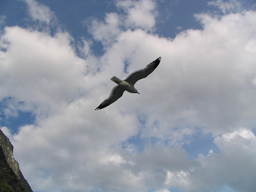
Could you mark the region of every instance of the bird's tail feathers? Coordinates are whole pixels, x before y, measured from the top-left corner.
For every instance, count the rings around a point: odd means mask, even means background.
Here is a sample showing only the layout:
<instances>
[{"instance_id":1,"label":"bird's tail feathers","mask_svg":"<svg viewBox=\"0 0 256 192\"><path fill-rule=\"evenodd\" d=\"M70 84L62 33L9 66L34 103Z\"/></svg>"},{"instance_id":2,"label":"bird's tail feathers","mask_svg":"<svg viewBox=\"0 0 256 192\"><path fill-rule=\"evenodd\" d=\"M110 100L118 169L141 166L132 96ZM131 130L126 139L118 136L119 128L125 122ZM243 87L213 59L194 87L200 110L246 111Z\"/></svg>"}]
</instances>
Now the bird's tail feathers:
<instances>
[{"instance_id":1,"label":"bird's tail feathers","mask_svg":"<svg viewBox=\"0 0 256 192\"><path fill-rule=\"evenodd\" d=\"M110 79L113 81L118 84L119 84L123 81L121 80L115 76L114 76Z\"/></svg>"}]
</instances>

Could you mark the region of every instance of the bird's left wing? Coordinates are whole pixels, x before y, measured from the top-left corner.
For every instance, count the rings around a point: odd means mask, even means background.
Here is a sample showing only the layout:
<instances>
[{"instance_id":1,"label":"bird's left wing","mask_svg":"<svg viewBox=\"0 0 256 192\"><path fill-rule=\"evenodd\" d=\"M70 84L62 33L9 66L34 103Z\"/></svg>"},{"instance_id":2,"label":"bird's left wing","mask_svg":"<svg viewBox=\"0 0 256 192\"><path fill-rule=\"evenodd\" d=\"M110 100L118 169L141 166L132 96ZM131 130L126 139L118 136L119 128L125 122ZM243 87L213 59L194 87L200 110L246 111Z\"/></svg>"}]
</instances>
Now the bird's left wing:
<instances>
[{"instance_id":1,"label":"bird's left wing","mask_svg":"<svg viewBox=\"0 0 256 192\"><path fill-rule=\"evenodd\" d=\"M108 106L120 98L123 94L123 93L125 90L122 86L118 85L114 87L111 92L110 96L101 103L95 110L103 109L104 108Z\"/></svg>"},{"instance_id":2,"label":"bird's left wing","mask_svg":"<svg viewBox=\"0 0 256 192\"><path fill-rule=\"evenodd\" d=\"M161 60L161 57L158 58L149 64L143 69L137 71L130 74L125 80L126 81L131 84L134 85L137 81L146 77L154 71L159 64Z\"/></svg>"}]
</instances>

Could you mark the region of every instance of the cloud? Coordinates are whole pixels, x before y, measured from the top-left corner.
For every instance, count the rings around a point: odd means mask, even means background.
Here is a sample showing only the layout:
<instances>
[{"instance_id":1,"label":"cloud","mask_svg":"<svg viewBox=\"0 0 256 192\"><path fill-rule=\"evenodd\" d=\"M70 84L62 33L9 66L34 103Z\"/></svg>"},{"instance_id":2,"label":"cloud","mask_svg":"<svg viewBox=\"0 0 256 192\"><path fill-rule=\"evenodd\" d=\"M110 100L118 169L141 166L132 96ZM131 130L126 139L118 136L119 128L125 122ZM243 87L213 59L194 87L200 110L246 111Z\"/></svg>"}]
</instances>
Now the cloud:
<instances>
[{"instance_id":1,"label":"cloud","mask_svg":"<svg viewBox=\"0 0 256 192\"><path fill-rule=\"evenodd\" d=\"M136 190L143 187L140 182L140 176L135 174L125 167L126 162L124 158L112 147L117 145L123 140L127 139L136 132L136 120L132 117L128 115L122 115L115 110L100 114L93 112L92 100L82 99L71 104L61 112L43 121L39 121L37 125L23 127L20 133L15 136L15 145L16 155L20 161L24 164L23 169L25 174L32 183L35 189L39 189L45 191L51 190L64 191L88 191L96 187L109 191L120 191L133 189ZM31 138L28 142L27 138Z\"/></svg>"},{"instance_id":2,"label":"cloud","mask_svg":"<svg viewBox=\"0 0 256 192\"><path fill-rule=\"evenodd\" d=\"M240 1L236 0L230 0L226 1L220 0L212 0L214 1L210 1L209 0L208 5L213 6L219 9L224 14L235 12L241 12L242 10L242 5Z\"/></svg>"},{"instance_id":3,"label":"cloud","mask_svg":"<svg viewBox=\"0 0 256 192\"><path fill-rule=\"evenodd\" d=\"M156 192L171 192L167 189L161 189Z\"/></svg>"},{"instance_id":4,"label":"cloud","mask_svg":"<svg viewBox=\"0 0 256 192\"><path fill-rule=\"evenodd\" d=\"M83 72L86 71L86 65L83 60L77 57L72 49L69 45L70 42L68 34L64 33L59 33L54 37L49 36L48 34L24 29L17 27L6 27L4 33L1 37L1 46L6 47L7 51L1 51L1 62L2 66L0 71L1 75L1 92L0 96L2 99L6 97L12 97L33 107L37 108L37 113L45 114L55 110L59 110L62 106L76 98L81 92L83 85Z\"/></svg>"},{"instance_id":5,"label":"cloud","mask_svg":"<svg viewBox=\"0 0 256 192\"><path fill-rule=\"evenodd\" d=\"M120 19L118 15L114 13L108 13L105 18L105 22L103 22L96 20L92 20L92 21L89 26L89 30L93 36L95 40L97 40L107 45L115 40L115 39L120 33L121 32L120 27Z\"/></svg>"},{"instance_id":6,"label":"cloud","mask_svg":"<svg viewBox=\"0 0 256 192\"><path fill-rule=\"evenodd\" d=\"M173 40L149 32L155 24L146 23L133 23L133 17L129 17L143 2L152 5L143 7L149 11L149 18L155 18L152 6L156 6L152 1L142 1L137 4L133 1L124 1L118 5L125 13L109 13L104 20L92 23L94 38L105 45L103 56L95 57L89 47L85 47L86 58L78 57L72 46L70 34L59 32L53 35L19 27L6 27L0 41L0 54L1 66L0 71L1 99L11 97L29 107L37 116L35 124L21 127L19 132L14 136L15 154L25 175L35 190L46 191L135 191L164 190L175 186L186 191L207 191L228 185L235 189L249 192L256 187L251 179L255 177L254 171L255 153L255 136L250 129L254 128L255 104L255 51L256 13L252 11L221 16L201 15L197 16L202 25L202 29L181 31ZM107 96L114 84L109 79L114 75L123 78L127 76L125 69L129 72L140 69L159 56L162 56L161 65L146 79L135 84L142 95L125 94L122 98L104 110L95 112L93 109ZM198 128L213 135L214 142L221 151L189 160L186 152L182 147L186 135L190 135ZM122 145L132 137L139 134L142 138L159 140L161 144L152 142L145 145L145 149L141 151L127 149ZM128 18L129 24L121 24L122 18ZM241 164L246 165L241 169Z\"/></svg>"},{"instance_id":7,"label":"cloud","mask_svg":"<svg viewBox=\"0 0 256 192\"><path fill-rule=\"evenodd\" d=\"M141 28L147 30L151 30L155 25L155 19L157 15L156 6L154 1L152 0L143 0L139 1L133 0L123 0L121 1L117 1L117 6L121 9L126 13L126 17L124 21L126 25L126 26L134 28Z\"/></svg>"},{"instance_id":8,"label":"cloud","mask_svg":"<svg viewBox=\"0 0 256 192\"><path fill-rule=\"evenodd\" d=\"M25 0L26 3L28 7L28 12L31 17L34 21L38 21L43 23L48 24L52 23L55 19L55 16L53 12L46 6L42 4L35 0Z\"/></svg>"},{"instance_id":9,"label":"cloud","mask_svg":"<svg viewBox=\"0 0 256 192\"><path fill-rule=\"evenodd\" d=\"M88 24L87 25L88 31L91 33L95 40L100 41L104 46L108 46L115 41L124 29L142 29L148 31L153 31L156 22L157 12L155 2L152 0L143 0L139 1L133 0L123 0L121 1L117 1L116 5L118 9L119 9L121 13L110 13L106 14L105 21L100 21L96 19L92 19L90 22L84 22Z\"/></svg>"},{"instance_id":10,"label":"cloud","mask_svg":"<svg viewBox=\"0 0 256 192\"><path fill-rule=\"evenodd\" d=\"M202 156L197 160L200 162L200 166L194 168L191 172L187 172L183 174L183 181L179 175L171 173L172 177L169 178L169 182L176 181L181 188L186 191L215 191L219 190L227 185L236 191L240 191L253 192L255 189L255 183L251 181L255 176L255 172L253 171L255 166L256 154L255 148L256 142L256 137L249 129L242 128L233 132L227 133L215 138L215 142L221 150L220 154L211 153L207 156Z\"/></svg>"},{"instance_id":11,"label":"cloud","mask_svg":"<svg viewBox=\"0 0 256 192\"><path fill-rule=\"evenodd\" d=\"M134 154L129 154L129 161L134 163L130 166L133 171L139 173L143 176L143 180L146 185L147 190L152 189L160 189L164 187L167 187L166 182L166 178L169 171L179 171L184 172L190 169L190 167L195 166L196 162L193 160L189 160L185 151L180 147L173 147L167 146L160 144L156 145L147 145L143 152Z\"/></svg>"}]
</instances>

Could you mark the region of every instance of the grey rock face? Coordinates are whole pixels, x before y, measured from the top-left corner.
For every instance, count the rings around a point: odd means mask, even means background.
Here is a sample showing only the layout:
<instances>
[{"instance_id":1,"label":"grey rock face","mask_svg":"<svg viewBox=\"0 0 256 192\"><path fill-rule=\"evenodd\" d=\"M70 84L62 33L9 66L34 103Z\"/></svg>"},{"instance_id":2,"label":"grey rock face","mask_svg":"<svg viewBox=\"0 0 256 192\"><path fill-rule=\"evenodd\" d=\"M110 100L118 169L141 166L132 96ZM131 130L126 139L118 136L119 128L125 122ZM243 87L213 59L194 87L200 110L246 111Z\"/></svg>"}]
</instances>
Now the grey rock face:
<instances>
[{"instance_id":1,"label":"grey rock face","mask_svg":"<svg viewBox=\"0 0 256 192\"><path fill-rule=\"evenodd\" d=\"M22 174L19 168L18 162L14 159L13 154L13 147L11 143L8 138L4 135L2 131L0 129L0 192L32 192L32 190Z\"/></svg>"}]
</instances>

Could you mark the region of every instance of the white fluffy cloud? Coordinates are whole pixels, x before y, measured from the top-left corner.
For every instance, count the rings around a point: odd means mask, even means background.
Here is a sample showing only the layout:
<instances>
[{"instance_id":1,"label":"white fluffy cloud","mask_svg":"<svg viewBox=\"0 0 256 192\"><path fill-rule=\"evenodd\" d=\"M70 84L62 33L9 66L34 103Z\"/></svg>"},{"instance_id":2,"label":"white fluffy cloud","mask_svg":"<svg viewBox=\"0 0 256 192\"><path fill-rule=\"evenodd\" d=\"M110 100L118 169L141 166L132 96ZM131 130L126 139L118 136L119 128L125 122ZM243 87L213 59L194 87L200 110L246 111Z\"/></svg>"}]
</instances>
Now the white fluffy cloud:
<instances>
[{"instance_id":1,"label":"white fluffy cloud","mask_svg":"<svg viewBox=\"0 0 256 192\"><path fill-rule=\"evenodd\" d=\"M135 119L127 115L122 115L116 111L100 114L93 111L93 101L90 99L81 99L69 105L61 112L43 121L39 121L37 125L23 127L20 133L15 136L15 145L16 155L24 164L24 172L32 182L35 189L40 189L44 191L52 190L57 191L81 191L88 190L98 187L110 191L121 191L125 188L132 188L135 190L142 187L140 181L140 176L133 173L122 165L126 161L112 148L135 133L136 129L136 123ZM35 162L33 163L24 163L26 162Z\"/></svg>"},{"instance_id":2,"label":"white fluffy cloud","mask_svg":"<svg viewBox=\"0 0 256 192\"><path fill-rule=\"evenodd\" d=\"M155 18L157 15L155 1L151 0L143 0L139 1L133 0L124 0L120 1L117 1L117 6L122 9L127 14L124 22L125 22L126 25L133 28L134 27L138 27L146 30L150 30L154 27L155 23Z\"/></svg>"},{"instance_id":3,"label":"white fluffy cloud","mask_svg":"<svg viewBox=\"0 0 256 192\"><path fill-rule=\"evenodd\" d=\"M8 50L5 52L1 52L0 57L2 66L0 70L1 76L1 92L0 97L2 98L10 96L20 101L23 101L38 109L37 113L49 113L50 111L59 110L62 106L78 97L83 86L83 73L86 69L86 65L84 61L76 56L69 44L69 38L68 34L62 33L58 34L54 37L49 36L48 34L39 32L26 30L19 27L6 27L3 37L1 35L1 47L4 47Z\"/></svg>"},{"instance_id":4,"label":"white fluffy cloud","mask_svg":"<svg viewBox=\"0 0 256 192\"><path fill-rule=\"evenodd\" d=\"M108 46L112 43L115 42L119 35L123 32L121 29L142 29L148 31L152 31L155 25L157 14L156 3L152 0L143 0L139 1L133 0L122 0L117 2L117 6L122 13L108 13L105 18L105 21L100 21L96 19L92 20L88 27L89 32L93 35L94 39L100 41L103 45Z\"/></svg>"},{"instance_id":5,"label":"white fluffy cloud","mask_svg":"<svg viewBox=\"0 0 256 192\"><path fill-rule=\"evenodd\" d=\"M120 25L120 19L118 15L114 13L110 13L106 15L105 22L103 22L96 20L92 20L92 22L89 27L89 30L92 34L95 40L101 41L103 43L107 44L107 45L115 40L116 37L120 34L121 30L119 29Z\"/></svg>"},{"instance_id":6,"label":"white fluffy cloud","mask_svg":"<svg viewBox=\"0 0 256 192\"><path fill-rule=\"evenodd\" d=\"M147 0L142 1L118 1L118 5L125 13L108 13L104 21L93 21L91 29L95 39L103 43L106 49L101 57L94 57L88 47L85 59L79 58L71 45L71 37L66 33L60 32L52 36L45 32L40 32L19 27L6 27L0 39L0 83L1 87L0 98L12 97L30 107L37 116L35 124L21 127L19 132L14 136L15 154L21 165L22 170L34 189L40 191L89 191L93 190L114 191L146 191L154 189L158 191L167 191L173 185L187 191L207 191L227 185L237 190L250 192L256 187L251 178L255 178L254 170L255 166L255 136L250 130L254 124L255 105L254 99L256 95L255 87L256 77L255 59L256 47L255 27L256 15L255 11L250 11L217 17L206 15L196 16L202 24L202 30L188 30L178 34L176 38L170 39L148 33L155 25L155 2ZM123 78L127 75L124 68L126 62L128 72L141 68L159 56L163 56L161 63L154 73L145 80L139 81L136 86L142 95L125 94L122 98L108 108L97 112L93 110L108 94L114 84L109 79L114 75ZM186 135L190 135L196 126L215 136L214 142L221 151L189 160L186 152L179 144ZM156 138L163 143L146 145L144 151L132 151L122 147L123 142L139 133L144 138ZM145 23L137 19L140 6L144 9ZM122 18L127 18L126 28L121 24ZM144 125L139 124L138 117L144 117ZM167 140L169 145L163 145Z\"/></svg>"}]
</instances>

